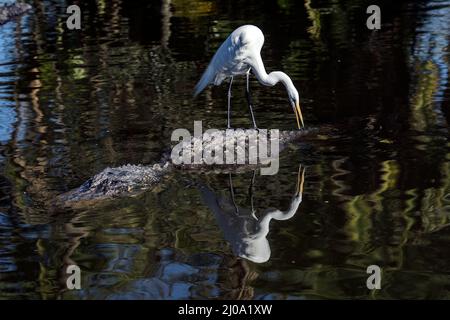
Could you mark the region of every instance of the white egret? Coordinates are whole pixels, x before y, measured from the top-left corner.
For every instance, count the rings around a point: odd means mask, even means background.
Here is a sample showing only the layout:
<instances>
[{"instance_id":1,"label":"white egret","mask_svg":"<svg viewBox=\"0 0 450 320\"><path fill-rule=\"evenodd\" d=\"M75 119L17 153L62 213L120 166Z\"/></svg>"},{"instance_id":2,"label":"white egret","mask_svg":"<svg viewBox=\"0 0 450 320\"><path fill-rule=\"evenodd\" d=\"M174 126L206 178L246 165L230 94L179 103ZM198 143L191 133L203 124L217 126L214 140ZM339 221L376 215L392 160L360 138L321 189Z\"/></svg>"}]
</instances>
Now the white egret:
<instances>
[{"instance_id":1,"label":"white egret","mask_svg":"<svg viewBox=\"0 0 450 320\"><path fill-rule=\"evenodd\" d=\"M244 25L233 31L216 52L209 65L196 86L194 96L197 96L208 84L220 85L226 78L230 78L228 93L228 128L230 128L231 104L231 88L234 76L246 74L247 80L246 91L246 95L254 127L257 128L253 112L249 88L249 77L251 71L254 74L260 83L266 86L273 86L280 81L286 88L290 103L295 113L298 127L300 130L300 122L304 126L303 118L301 112L298 92L289 76L283 72L279 71L275 71L267 74L260 54L264 41L264 36L262 32L258 27L251 25Z\"/></svg>"}]
</instances>

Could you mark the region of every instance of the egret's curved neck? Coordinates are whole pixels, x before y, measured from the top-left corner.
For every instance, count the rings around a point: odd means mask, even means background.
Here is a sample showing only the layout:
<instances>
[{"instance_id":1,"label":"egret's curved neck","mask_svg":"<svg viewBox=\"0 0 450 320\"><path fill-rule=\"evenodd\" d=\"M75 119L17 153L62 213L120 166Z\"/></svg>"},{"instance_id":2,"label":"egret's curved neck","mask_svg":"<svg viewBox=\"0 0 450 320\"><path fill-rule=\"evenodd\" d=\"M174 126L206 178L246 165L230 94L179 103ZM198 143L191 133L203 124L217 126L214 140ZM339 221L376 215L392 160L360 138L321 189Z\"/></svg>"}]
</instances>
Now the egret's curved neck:
<instances>
[{"instance_id":1,"label":"egret's curved neck","mask_svg":"<svg viewBox=\"0 0 450 320\"><path fill-rule=\"evenodd\" d=\"M288 90L295 89L292 81L288 75L283 72L279 71L275 71L268 74L265 69L263 62L259 54L255 58L250 60L249 64L251 67L254 74L257 78L260 83L266 86L273 86L279 82L281 82Z\"/></svg>"},{"instance_id":2,"label":"egret's curved neck","mask_svg":"<svg viewBox=\"0 0 450 320\"><path fill-rule=\"evenodd\" d=\"M279 220L287 220L291 218L295 215L302 200L301 196L292 199L289 208L285 211L281 211L277 209L267 210L259 221L258 227L258 231L255 233L254 237L268 236L269 228L269 224L272 219Z\"/></svg>"}]
</instances>

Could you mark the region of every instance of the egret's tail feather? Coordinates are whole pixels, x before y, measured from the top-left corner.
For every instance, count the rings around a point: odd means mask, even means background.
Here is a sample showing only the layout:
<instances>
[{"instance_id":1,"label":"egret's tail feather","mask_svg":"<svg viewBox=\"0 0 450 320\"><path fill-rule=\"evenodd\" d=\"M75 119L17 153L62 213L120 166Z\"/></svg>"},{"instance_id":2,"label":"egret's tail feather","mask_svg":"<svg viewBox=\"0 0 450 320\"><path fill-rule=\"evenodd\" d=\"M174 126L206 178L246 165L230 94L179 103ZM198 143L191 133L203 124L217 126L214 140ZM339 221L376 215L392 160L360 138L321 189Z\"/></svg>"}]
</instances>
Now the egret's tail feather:
<instances>
[{"instance_id":1,"label":"egret's tail feather","mask_svg":"<svg viewBox=\"0 0 450 320\"><path fill-rule=\"evenodd\" d=\"M210 65L207 69L206 69L198 83L196 85L194 91L194 97L196 96L205 89L206 86L212 82L214 77L214 73Z\"/></svg>"}]
</instances>

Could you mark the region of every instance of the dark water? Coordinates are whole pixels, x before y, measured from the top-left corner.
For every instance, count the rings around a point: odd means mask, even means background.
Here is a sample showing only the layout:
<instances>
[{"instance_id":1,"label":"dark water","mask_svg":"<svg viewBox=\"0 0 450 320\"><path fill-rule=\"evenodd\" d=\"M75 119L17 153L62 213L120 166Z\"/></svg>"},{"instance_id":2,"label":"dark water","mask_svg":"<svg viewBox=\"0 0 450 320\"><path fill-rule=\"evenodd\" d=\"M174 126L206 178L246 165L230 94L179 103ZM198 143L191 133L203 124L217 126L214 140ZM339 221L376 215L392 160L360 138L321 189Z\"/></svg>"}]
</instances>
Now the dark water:
<instances>
[{"instance_id":1,"label":"dark water","mask_svg":"<svg viewBox=\"0 0 450 320\"><path fill-rule=\"evenodd\" d=\"M248 1L245 5L234 1L119 1L82 1L82 30L69 32L65 27L65 1L27 1L34 6L34 12L0 28L0 298L64 299L125 298L241 298L245 299L362 298L450 298L450 151L449 134L450 104L450 1L378 1L382 11L382 30L372 32L365 27L368 1ZM267 208L289 209L298 180L297 171L300 165L306 169L302 201L286 221L271 220L267 241L262 240L266 262L256 263L236 256L230 243L230 234L206 199L230 204L229 175L221 174L176 173L155 188L133 198L118 199L75 210L56 211L48 204L55 196L76 186L108 166L157 162L170 143L170 135L175 128L193 129L193 120L203 120L203 126L224 128L226 121L226 86L209 89L194 101L192 89L217 47L236 26L251 23L259 26L267 37L262 56L268 71L283 70L290 75L299 90L307 126L333 127L336 134L321 136L290 147L281 156L279 174L271 176L256 175L251 197L249 193L252 171L231 176L237 205L248 213L252 200L260 222ZM251 83L258 126L288 130L295 128L295 119L281 85L273 88L261 87L254 78ZM239 128L251 125L245 101L243 78L234 85L233 124ZM65 267L75 263L82 269L82 291L67 291ZM366 288L367 266L374 264L382 267L382 290L371 291Z\"/></svg>"}]
</instances>

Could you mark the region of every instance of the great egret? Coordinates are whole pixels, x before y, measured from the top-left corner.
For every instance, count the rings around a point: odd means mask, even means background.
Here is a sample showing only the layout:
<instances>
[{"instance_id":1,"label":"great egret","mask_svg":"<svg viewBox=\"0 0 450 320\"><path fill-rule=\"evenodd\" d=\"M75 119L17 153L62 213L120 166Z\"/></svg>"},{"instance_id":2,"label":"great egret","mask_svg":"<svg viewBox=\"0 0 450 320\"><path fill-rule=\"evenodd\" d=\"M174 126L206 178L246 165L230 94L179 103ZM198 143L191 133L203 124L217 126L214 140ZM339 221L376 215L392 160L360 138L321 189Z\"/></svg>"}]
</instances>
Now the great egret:
<instances>
[{"instance_id":1,"label":"great egret","mask_svg":"<svg viewBox=\"0 0 450 320\"><path fill-rule=\"evenodd\" d=\"M258 27L251 25L244 25L233 31L216 52L206 70L197 84L195 88L194 96L197 96L208 84L220 85L226 78L230 78L228 93L228 128L230 128L231 104L231 88L234 76L246 74L247 80L246 91L246 95L254 127L257 128L253 112L249 88L249 80L250 70L255 75L260 83L266 86L273 86L279 82L283 83L286 88L290 102L296 116L298 128L300 129L300 120L303 127L304 125L303 119L301 111L298 92L289 76L280 71L274 71L267 75L261 56L260 52L264 42L264 36L262 32Z\"/></svg>"}]
</instances>

